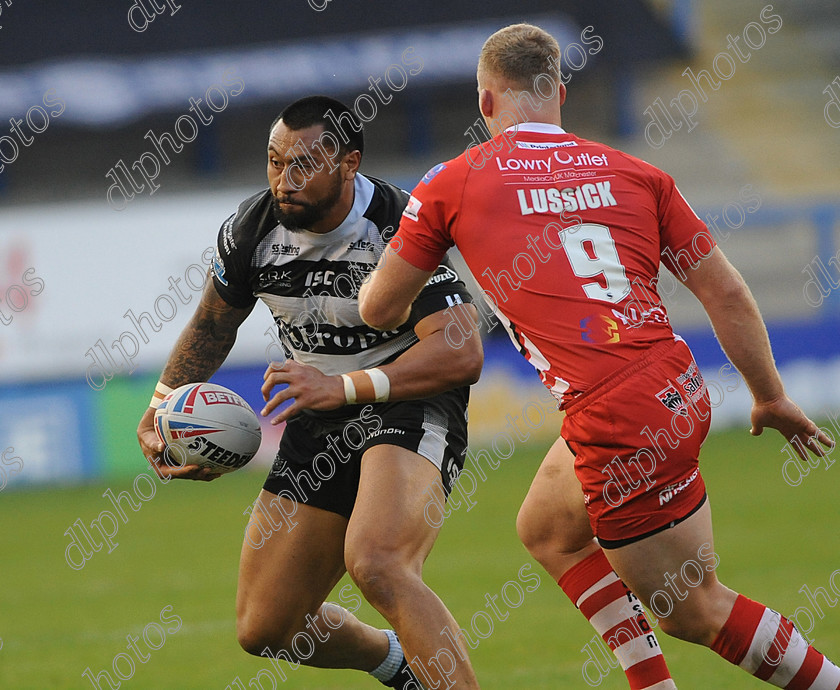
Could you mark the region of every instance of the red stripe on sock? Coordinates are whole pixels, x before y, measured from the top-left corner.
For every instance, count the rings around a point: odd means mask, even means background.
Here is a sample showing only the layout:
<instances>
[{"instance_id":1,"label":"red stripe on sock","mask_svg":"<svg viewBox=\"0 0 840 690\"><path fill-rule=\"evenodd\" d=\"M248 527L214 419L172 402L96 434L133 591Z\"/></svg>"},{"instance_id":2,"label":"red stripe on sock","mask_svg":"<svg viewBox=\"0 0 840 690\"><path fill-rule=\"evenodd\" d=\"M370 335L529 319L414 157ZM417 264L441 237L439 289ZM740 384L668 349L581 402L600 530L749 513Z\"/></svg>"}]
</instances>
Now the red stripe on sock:
<instances>
[{"instance_id":1,"label":"red stripe on sock","mask_svg":"<svg viewBox=\"0 0 840 690\"><path fill-rule=\"evenodd\" d=\"M799 670L786 687L785 685L786 690L807 690L818 675L822 667L824 656L813 647L809 646L804 660Z\"/></svg>"},{"instance_id":2,"label":"red stripe on sock","mask_svg":"<svg viewBox=\"0 0 840 690\"><path fill-rule=\"evenodd\" d=\"M773 642L770 646L764 653L762 662L753 675L762 680L766 680L770 678L776 670L781 662L787 650L793 628L793 624L783 616Z\"/></svg>"},{"instance_id":3,"label":"red stripe on sock","mask_svg":"<svg viewBox=\"0 0 840 690\"><path fill-rule=\"evenodd\" d=\"M630 642L634 639L646 634L638 625L634 625L631 620L623 620L604 633L602 637L613 651L622 644ZM616 645L610 643L611 640L617 643Z\"/></svg>"},{"instance_id":4,"label":"red stripe on sock","mask_svg":"<svg viewBox=\"0 0 840 690\"><path fill-rule=\"evenodd\" d=\"M741 662L749 650L751 642L762 618L765 606L742 595L739 595L727 620L723 627L712 644L711 649L728 661L737 665Z\"/></svg>"},{"instance_id":5,"label":"red stripe on sock","mask_svg":"<svg viewBox=\"0 0 840 690\"><path fill-rule=\"evenodd\" d=\"M593 584L612 572L612 568L602 550L600 549L572 567L557 582L574 604L584 592L590 588Z\"/></svg>"},{"instance_id":6,"label":"red stripe on sock","mask_svg":"<svg viewBox=\"0 0 840 690\"><path fill-rule=\"evenodd\" d=\"M625 673L630 685L631 690L635 690L648 688L671 677L664 658L661 654L657 656L649 658L636 664L625 670Z\"/></svg>"},{"instance_id":7,"label":"red stripe on sock","mask_svg":"<svg viewBox=\"0 0 840 690\"><path fill-rule=\"evenodd\" d=\"M583 595L597 583L611 574L617 577L602 550L598 550L571 568L559 579L558 583L568 597L576 606ZM624 671L628 679L631 690L643 690L671 678L661 650L657 649L656 655L639 662ZM606 607L621 601L628 602L628 590L619 578L594 592L580 603L580 610L589 621ZM598 625L609 625L616 618L623 616L623 620L612 626L604 637L605 641L609 639L623 628L634 636L640 635L639 628L645 635L644 629L650 627L643 614L631 614L631 618L627 619L627 611L612 611L609 618L604 617ZM626 632L617 642L622 643L627 636Z\"/></svg>"},{"instance_id":8,"label":"red stripe on sock","mask_svg":"<svg viewBox=\"0 0 840 690\"><path fill-rule=\"evenodd\" d=\"M621 581L619 579L594 593L581 602L579 608L586 618L590 619L606 606L615 602L620 599L626 599L626 595L627 589Z\"/></svg>"}]
</instances>

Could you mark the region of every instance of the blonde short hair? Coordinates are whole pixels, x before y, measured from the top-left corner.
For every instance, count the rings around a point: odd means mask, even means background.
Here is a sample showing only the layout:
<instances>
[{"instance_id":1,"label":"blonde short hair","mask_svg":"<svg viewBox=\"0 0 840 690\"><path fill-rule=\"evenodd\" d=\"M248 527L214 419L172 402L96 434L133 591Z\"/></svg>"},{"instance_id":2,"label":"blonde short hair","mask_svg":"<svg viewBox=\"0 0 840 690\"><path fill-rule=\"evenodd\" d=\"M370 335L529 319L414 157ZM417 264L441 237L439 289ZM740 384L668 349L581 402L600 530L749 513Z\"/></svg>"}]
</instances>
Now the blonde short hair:
<instances>
[{"instance_id":1,"label":"blonde short hair","mask_svg":"<svg viewBox=\"0 0 840 690\"><path fill-rule=\"evenodd\" d=\"M479 69L501 78L517 89L534 93L534 80L542 73L556 81L559 77L559 62L561 55L559 44L549 33L534 25L522 23L507 26L492 34L483 45L478 62Z\"/></svg>"}]
</instances>

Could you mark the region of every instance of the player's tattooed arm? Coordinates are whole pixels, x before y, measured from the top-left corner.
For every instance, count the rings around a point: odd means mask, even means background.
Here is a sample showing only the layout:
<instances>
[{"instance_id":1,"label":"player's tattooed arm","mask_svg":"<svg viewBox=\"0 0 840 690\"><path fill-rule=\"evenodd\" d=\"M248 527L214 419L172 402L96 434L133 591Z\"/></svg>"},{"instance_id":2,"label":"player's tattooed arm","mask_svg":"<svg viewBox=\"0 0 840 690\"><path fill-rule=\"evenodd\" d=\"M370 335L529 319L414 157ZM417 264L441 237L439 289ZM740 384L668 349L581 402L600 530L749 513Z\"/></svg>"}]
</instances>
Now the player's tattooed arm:
<instances>
[{"instance_id":1,"label":"player's tattooed arm","mask_svg":"<svg viewBox=\"0 0 840 690\"><path fill-rule=\"evenodd\" d=\"M196 312L177 340L161 376L161 382L172 388L176 388L187 383L205 381L221 366L234 344L239 326L251 312L252 306L243 309L232 307L221 298L216 290L212 280L208 279Z\"/></svg>"},{"instance_id":2,"label":"player's tattooed arm","mask_svg":"<svg viewBox=\"0 0 840 690\"><path fill-rule=\"evenodd\" d=\"M219 295L209 276L198 307L192 318L179 337L170 355L160 379L163 384L175 388L188 383L208 380L224 361L235 341L238 328L254 307L241 309L229 306ZM164 445L157 437L154 430L154 408L150 406L146 410L140 420L137 431L138 440L143 453L162 480L167 481L172 478L200 480L210 480L218 477L208 468L201 468L196 465L177 467L167 464L163 455Z\"/></svg>"}]
</instances>

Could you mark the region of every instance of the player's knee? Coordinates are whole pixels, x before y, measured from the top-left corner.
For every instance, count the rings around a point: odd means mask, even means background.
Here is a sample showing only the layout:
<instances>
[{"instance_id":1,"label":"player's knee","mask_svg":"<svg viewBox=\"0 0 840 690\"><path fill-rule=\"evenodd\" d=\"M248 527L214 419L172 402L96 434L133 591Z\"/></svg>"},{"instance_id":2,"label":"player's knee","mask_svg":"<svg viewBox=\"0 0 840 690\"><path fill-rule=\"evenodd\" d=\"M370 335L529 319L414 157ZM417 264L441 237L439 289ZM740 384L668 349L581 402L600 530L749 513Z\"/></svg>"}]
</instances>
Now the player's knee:
<instances>
[{"instance_id":1,"label":"player's knee","mask_svg":"<svg viewBox=\"0 0 840 690\"><path fill-rule=\"evenodd\" d=\"M516 528L518 536L521 542L532 556L539 561L543 563L543 557L552 554L574 551L583 546L572 542L570 531L558 531L554 518L530 504L526 499L519 511L516 521ZM562 519L559 524L571 524Z\"/></svg>"},{"instance_id":2,"label":"player's knee","mask_svg":"<svg viewBox=\"0 0 840 690\"><path fill-rule=\"evenodd\" d=\"M687 617L669 616L659 618L659 627L665 634L687 642L699 644L707 644L708 632L708 626L704 625L702 617Z\"/></svg>"},{"instance_id":3,"label":"player's knee","mask_svg":"<svg viewBox=\"0 0 840 690\"><path fill-rule=\"evenodd\" d=\"M540 546L545 543L546 539L545 529L543 529L543 520L540 519L538 511L531 510L529 502L526 500L521 506L516 519L516 528L517 534L521 542L529 552L533 555L535 550L539 550Z\"/></svg>"},{"instance_id":4,"label":"player's knee","mask_svg":"<svg viewBox=\"0 0 840 690\"><path fill-rule=\"evenodd\" d=\"M710 646L717 635L721 626L714 620L713 610L704 605L694 606L681 606L677 607L667 615L661 615L666 612L658 612L654 601L653 611L658 620L658 627L665 634L687 642L706 646Z\"/></svg>"},{"instance_id":5,"label":"player's knee","mask_svg":"<svg viewBox=\"0 0 840 690\"><path fill-rule=\"evenodd\" d=\"M368 548L346 555L346 565L349 574L369 602L380 609L388 609L394 606L401 592L410 581L420 578L417 569L404 556L393 551Z\"/></svg>"},{"instance_id":6,"label":"player's knee","mask_svg":"<svg viewBox=\"0 0 840 690\"><path fill-rule=\"evenodd\" d=\"M269 646L267 638L263 632L254 626L246 625L237 620L237 639L240 646L245 652L252 655L259 656L262 650Z\"/></svg>"},{"instance_id":7,"label":"player's knee","mask_svg":"<svg viewBox=\"0 0 840 690\"><path fill-rule=\"evenodd\" d=\"M295 632L281 620L270 621L271 626L267 627L262 621L246 614L239 614L236 621L237 637L238 642L242 649L249 654L256 656L263 656L263 653L267 648L271 650L283 648L286 641L291 639Z\"/></svg>"}]
</instances>

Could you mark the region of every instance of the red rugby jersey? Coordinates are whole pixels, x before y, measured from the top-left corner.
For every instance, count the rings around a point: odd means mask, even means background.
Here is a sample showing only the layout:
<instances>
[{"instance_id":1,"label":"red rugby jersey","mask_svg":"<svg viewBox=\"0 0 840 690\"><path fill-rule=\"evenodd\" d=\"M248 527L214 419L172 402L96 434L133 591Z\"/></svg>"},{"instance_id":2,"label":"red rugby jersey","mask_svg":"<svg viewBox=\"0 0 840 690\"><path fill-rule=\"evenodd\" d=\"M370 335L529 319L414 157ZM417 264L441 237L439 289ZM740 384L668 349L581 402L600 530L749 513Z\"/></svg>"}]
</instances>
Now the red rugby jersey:
<instances>
[{"instance_id":1,"label":"red rugby jersey","mask_svg":"<svg viewBox=\"0 0 840 690\"><path fill-rule=\"evenodd\" d=\"M608 146L576 137L553 124L526 123L431 169L415 188L392 244L403 258L422 270L434 270L450 246L456 244L491 305L521 353L529 360L558 400L577 394L639 356L655 342L674 338L666 311L655 290L660 260L678 277L713 251L715 244L709 232L679 192L672 178L652 165Z\"/></svg>"}]
</instances>

